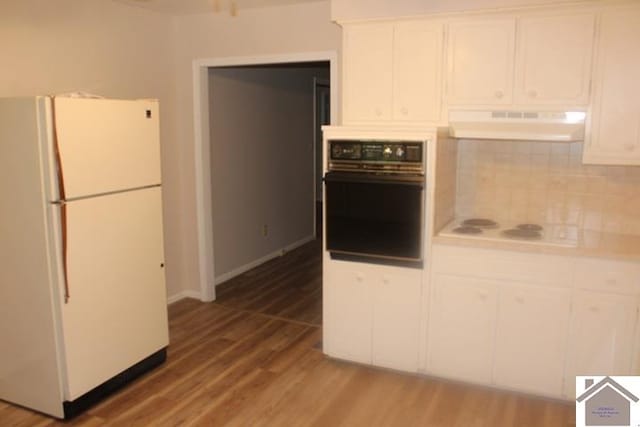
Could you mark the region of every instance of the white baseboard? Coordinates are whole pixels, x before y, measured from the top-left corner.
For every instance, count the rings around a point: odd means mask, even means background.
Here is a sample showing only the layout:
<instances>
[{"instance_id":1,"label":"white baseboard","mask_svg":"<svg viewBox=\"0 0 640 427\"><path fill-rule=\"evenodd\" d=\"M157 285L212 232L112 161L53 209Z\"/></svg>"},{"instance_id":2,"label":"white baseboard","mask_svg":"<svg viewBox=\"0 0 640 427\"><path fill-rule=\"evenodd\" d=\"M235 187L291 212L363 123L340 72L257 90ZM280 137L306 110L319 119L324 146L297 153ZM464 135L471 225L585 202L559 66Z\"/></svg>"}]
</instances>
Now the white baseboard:
<instances>
[{"instance_id":1,"label":"white baseboard","mask_svg":"<svg viewBox=\"0 0 640 427\"><path fill-rule=\"evenodd\" d=\"M270 260L280 256L309 242L315 240L315 235L310 235L283 248L277 250L249 263L244 265L229 272L223 274L215 278L215 285L217 286L231 279L264 263Z\"/></svg>"},{"instance_id":2,"label":"white baseboard","mask_svg":"<svg viewBox=\"0 0 640 427\"><path fill-rule=\"evenodd\" d=\"M201 294L199 291L189 290L185 290L170 296L168 296L167 301L168 305L169 305L185 298L192 298L196 299L201 300Z\"/></svg>"}]
</instances>

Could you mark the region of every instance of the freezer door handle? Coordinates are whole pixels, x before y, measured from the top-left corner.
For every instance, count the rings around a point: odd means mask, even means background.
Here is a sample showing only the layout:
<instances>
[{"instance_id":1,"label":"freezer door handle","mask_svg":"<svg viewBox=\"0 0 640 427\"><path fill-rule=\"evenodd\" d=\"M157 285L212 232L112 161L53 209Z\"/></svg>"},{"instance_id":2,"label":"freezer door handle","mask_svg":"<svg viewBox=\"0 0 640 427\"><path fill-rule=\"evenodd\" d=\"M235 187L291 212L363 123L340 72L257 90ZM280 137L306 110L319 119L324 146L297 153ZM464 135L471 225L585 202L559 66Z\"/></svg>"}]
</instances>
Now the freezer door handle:
<instances>
[{"instance_id":1,"label":"freezer door handle","mask_svg":"<svg viewBox=\"0 0 640 427\"><path fill-rule=\"evenodd\" d=\"M52 104L53 139L54 145L59 195L60 202L55 203L60 206L62 245L63 276L64 288L64 298L65 304L68 303L70 296L68 280L67 255L67 218L66 205L64 201L66 198L64 182L64 177L58 139L56 115L56 99L54 96Z\"/></svg>"}]
</instances>

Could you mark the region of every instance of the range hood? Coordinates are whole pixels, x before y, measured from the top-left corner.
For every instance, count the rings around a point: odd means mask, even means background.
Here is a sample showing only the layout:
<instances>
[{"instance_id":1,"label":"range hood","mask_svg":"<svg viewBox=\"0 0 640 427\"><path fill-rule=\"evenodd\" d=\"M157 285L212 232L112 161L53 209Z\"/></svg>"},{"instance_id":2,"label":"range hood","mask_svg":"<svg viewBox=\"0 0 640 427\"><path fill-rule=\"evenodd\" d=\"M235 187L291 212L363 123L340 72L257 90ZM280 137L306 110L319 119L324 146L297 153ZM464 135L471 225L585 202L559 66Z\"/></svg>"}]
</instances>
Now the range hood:
<instances>
[{"instance_id":1,"label":"range hood","mask_svg":"<svg viewBox=\"0 0 640 427\"><path fill-rule=\"evenodd\" d=\"M455 138L477 139L519 140L569 142L584 140L584 124L586 115L585 111L549 112L497 110L493 111L449 111L449 135Z\"/></svg>"}]
</instances>

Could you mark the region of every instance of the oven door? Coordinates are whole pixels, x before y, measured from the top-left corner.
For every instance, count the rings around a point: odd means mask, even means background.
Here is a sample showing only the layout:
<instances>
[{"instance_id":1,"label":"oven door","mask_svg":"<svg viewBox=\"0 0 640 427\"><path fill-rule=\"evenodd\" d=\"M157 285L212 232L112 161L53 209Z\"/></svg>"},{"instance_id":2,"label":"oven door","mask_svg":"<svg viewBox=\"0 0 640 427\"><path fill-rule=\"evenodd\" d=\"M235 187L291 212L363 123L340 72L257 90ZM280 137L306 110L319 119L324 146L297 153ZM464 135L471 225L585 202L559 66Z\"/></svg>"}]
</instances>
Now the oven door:
<instances>
[{"instance_id":1,"label":"oven door","mask_svg":"<svg viewBox=\"0 0 640 427\"><path fill-rule=\"evenodd\" d=\"M332 258L349 260L421 267L422 263L424 196L424 176L388 175L354 172L328 172L324 178L325 185L326 247L331 254Z\"/></svg>"}]
</instances>

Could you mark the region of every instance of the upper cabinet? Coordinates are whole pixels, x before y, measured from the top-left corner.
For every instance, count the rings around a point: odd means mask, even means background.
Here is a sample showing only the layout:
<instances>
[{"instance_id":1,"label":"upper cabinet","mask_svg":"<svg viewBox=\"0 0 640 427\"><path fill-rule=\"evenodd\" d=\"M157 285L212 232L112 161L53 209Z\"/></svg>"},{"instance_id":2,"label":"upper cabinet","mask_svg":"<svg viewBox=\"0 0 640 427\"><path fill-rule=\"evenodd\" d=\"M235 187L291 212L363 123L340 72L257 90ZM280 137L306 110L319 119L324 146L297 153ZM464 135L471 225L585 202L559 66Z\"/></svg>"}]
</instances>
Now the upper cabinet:
<instances>
[{"instance_id":1,"label":"upper cabinet","mask_svg":"<svg viewBox=\"0 0 640 427\"><path fill-rule=\"evenodd\" d=\"M518 20L518 32L514 100L518 104L551 105L587 105L589 98L590 75L594 30L594 14L570 15L524 17Z\"/></svg>"},{"instance_id":2,"label":"upper cabinet","mask_svg":"<svg viewBox=\"0 0 640 427\"><path fill-rule=\"evenodd\" d=\"M404 21L395 24L383 23L349 24L345 26L343 51L344 65L344 123L349 124L367 122L438 122L441 118L442 56L444 27L441 23L426 21Z\"/></svg>"},{"instance_id":3,"label":"upper cabinet","mask_svg":"<svg viewBox=\"0 0 640 427\"><path fill-rule=\"evenodd\" d=\"M575 14L549 16L537 15L522 17L487 20L483 19L471 19L451 23L449 27L447 101L449 105L524 106L586 106L589 99L591 57L594 29L594 14Z\"/></svg>"},{"instance_id":4,"label":"upper cabinet","mask_svg":"<svg viewBox=\"0 0 640 427\"><path fill-rule=\"evenodd\" d=\"M604 10L600 18L599 38L597 46L594 75L594 97L583 155L583 163L633 165L640 165L640 56L637 49L637 44L640 39L640 6Z\"/></svg>"},{"instance_id":5,"label":"upper cabinet","mask_svg":"<svg viewBox=\"0 0 640 427\"><path fill-rule=\"evenodd\" d=\"M343 60L344 92L344 122L350 122L381 120L390 120L392 104L392 84L393 30L393 24L359 24L346 26L344 30Z\"/></svg>"},{"instance_id":6,"label":"upper cabinet","mask_svg":"<svg viewBox=\"0 0 640 427\"><path fill-rule=\"evenodd\" d=\"M449 25L447 102L452 105L460 104L467 105L489 104L498 105L511 104L512 98L515 26L515 19L501 19L499 20L472 20L461 22L454 22Z\"/></svg>"}]
</instances>

